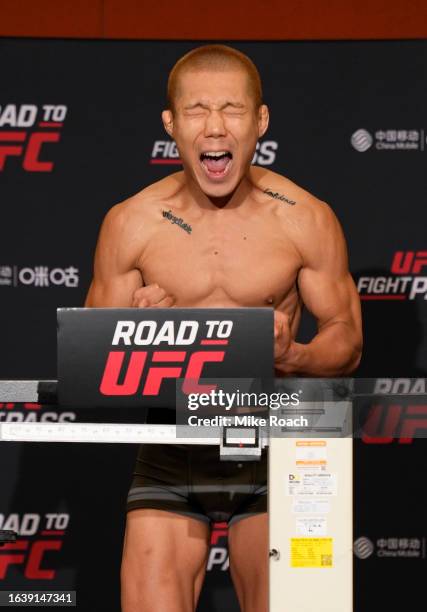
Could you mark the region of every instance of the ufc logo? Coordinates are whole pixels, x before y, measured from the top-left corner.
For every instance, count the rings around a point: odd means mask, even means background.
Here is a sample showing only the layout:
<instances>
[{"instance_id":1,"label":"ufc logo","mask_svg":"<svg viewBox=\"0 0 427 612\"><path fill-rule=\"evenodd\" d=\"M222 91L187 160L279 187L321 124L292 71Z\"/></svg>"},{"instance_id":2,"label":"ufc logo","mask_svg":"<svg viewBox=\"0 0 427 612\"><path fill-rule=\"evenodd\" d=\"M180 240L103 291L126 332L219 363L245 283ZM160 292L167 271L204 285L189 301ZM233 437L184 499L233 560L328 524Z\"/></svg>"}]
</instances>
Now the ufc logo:
<instances>
[{"instance_id":1,"label":"ufc logo","mask_svg":"<svg viewBox=\"0 0 427 612\"><path fill-rule=\"evenodd\" d=\"M4 170L6 159L12 156L19 157L23 157L22 166L27 172L51 172L54 166L53 161L40 161L40 156L42 148L45 143L51 143L60 141L60 132L35 132L30 135L26 144L25 141L28 132L20 131L18 132L0 132L0 171Z\"/></svg>"},{"instance_id":2,"label":"ufc logo","mask_svg":"<svg viewBox=\"0 0 427 612\"><path fill-rule=\"evenodd\" d=\"M419 274L426 265L427 267L427 251L416 251L418 252L409 251L405 252L401 251L397 251L394 256L391 268L391 272L395 274L409 274L407 273Z\"/></svg>"},{"instance_id":3,"label":"ufc logo","mask_svg":"<svg viewBox=\"0 0 427 612\"><path fill-rule=\"evenodd\" d=\"M362 440L368 444L388 444L392 443L394 439L398 439L400 444L410 444L418 431L426 431L423 437L427 437L427 405L415 405L411 406L389 405L385 406L379 405L375 405L371 409L363 427Z\"/></svg>"},{"instance_id":4,"label":"ufc logo","mask_svg":"<svg viewBox=\"0 0 427 612\"><path fill-rule=\"evenodd\" d=\"M36 541L31 544L28 540L18 540L17 542L3 545L0 549L0 580L5 580L8 569L11 565L24 565L24 577L31 580L52 580L55 576L55 570L46 568L43 558L47 551L60 550L62 546L62 540L42 540Z\"/></svg>"},{"instance_id":5,"label":"ufc logo","mask_svg":"<svg viewBox=\"0 0 427 612\"><path fill-rule=\"evenodd\" d=\"M183 364L187 355L187 351L154 351L150 366L146 368L148 351L133 351L130 356L129 362L123 378L122 370L126 353L122 351L111 351L108 356L99 390L105 396L129 396L134 395L140 390L143 374L146 370L146 377L141 394L147 396L158 396L163 379L184 378L183 393L198 392L208 392L216 388L216 385L198 385L197 381L201 378L204 365L209 362L223 362L226 351L197 351L191 354L183 376L184 366L176 364ZM124 381L119 383L119 379ZM172 365L163 365L167 363Z\"/></svg>"}]
</instances>

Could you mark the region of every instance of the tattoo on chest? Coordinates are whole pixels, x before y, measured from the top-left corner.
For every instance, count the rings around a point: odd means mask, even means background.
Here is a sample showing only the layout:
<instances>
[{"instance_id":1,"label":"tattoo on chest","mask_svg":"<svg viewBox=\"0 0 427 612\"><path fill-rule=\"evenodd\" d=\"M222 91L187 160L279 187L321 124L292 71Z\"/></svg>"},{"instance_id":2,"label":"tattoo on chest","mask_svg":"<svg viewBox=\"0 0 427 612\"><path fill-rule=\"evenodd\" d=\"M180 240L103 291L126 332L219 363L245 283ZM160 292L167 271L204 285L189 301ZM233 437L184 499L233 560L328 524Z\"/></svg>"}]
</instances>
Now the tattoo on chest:
<instances>
[{"instance_id":1,"label":"tattoo on chest","mask_svg":"<svg viewBox=\"0 0 427 612\"><path fill-rule=\"evenodd\" d=\"M271 189L267 188L263 192L275 199L285 202L290 205L295 205L297 202L289 199L285 196L277 192L273 192Z\"/></svg>"},{"instance_id":2,"label":"tattoo on chest","mask_svg":"<svg viewBox=\"0 0 427 612\"><path fill-rule=\"evenodd\" d=\"M190 224L185 223L183 219L178 217L173 214L171 210L167 211L166 210L162 210L162 216L167 219L170 220L172 224L176 224L177 225L189 234L193 233L192 232L192 228Z\"/></svg>"}]
</instances>

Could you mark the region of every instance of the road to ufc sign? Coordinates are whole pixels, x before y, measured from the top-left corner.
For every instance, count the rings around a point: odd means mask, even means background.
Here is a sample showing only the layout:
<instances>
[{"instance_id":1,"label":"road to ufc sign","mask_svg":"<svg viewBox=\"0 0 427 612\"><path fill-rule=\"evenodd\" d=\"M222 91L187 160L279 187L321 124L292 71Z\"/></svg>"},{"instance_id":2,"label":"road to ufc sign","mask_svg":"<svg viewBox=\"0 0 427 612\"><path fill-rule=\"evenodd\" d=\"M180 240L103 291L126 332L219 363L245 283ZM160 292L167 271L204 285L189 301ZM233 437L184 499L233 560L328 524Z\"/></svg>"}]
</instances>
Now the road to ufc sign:
<instances>
[{"instance_id":1,"label":"road to ufc sign","mask_svg":"<svg viewBox=\"0 0 427 612\"><path fill-rule=\"evenodd\" d=\"M182 388L183 393L208 391L213 387L196 383L204 378L230 377L235 378L271 378L273 371L273 310L269 308L233 309L58 309L58 366L59 398L61 405L117 406L155 406L176 408L176 379L183 379Z\"/></svg>"},{"instance_id":2,"label":"road to ufc sign","mask_svg":"<svg viewBox=\"0 0 427 612\"><path fill-rule=\"evenodd\" d=\"M56 105L46 104L40 107L31 104L21 105L8 104L0 107L0 171L4 171L8 165L7 160L12 157L19 159L19 163L24 170L30 172L51 172L54 167L54 161L46 159L45 146L60 141L60 130L67 114L67 107L63 105Z\"/></svg>"}]
</instances>

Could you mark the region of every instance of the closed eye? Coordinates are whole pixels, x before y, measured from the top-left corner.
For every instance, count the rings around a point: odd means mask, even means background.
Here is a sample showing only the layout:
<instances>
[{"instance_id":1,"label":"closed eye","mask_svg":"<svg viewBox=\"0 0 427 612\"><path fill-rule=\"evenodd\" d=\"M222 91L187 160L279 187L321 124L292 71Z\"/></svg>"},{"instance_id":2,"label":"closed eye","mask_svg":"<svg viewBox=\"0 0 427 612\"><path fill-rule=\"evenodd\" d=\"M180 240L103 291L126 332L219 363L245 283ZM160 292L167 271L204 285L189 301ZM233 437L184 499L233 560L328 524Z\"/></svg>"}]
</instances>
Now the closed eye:
<instances>
[{"instance_id":1,"label":"closed eye","mask_svg":"<svg viewBox=\"0 0 427 612\"><path fill-rule=\"evenodd\" d=\"M223 112L228 115L236 115L240 116L245 115L247 111L246 110L233 108L229 107L231 108L225 108Z\"/></svg>"},{"instance_id":2,"label":"closed eye","mask_svg":"<svg viewBox=\"0 0 427 612\"><path fill-rule=\"evenodd\" d=\"M185 111L184 110L184 115L189 117L193 117L206 116L207 112L206 110L199 108L195 109L193 109Z\"/></svg>"},{"instance_id":3,"label":"closed eye","mask_svg":"<svg viewBox=\"0 0 427 612\"><path fill-rule=\"evenodd\" d=\"M223 106L221 110L222 110L228 114L243 114L247 112L247 110L243 104L235 103L227 103L227 104Z\"/></svg>"},{"instance_id":4,"label":"closed eye","mask_svg":"<svg viewBox=\"0 0 427 612\"><path fill-rule=\"evenodd\" d=\"M228 115L243 115L247 113L247 110L243 104L235 103L227 103L218 109L218 110ZM184 114L188 116L203 116L207 113L211 112L211 109L203 104L199 103L184 108Z\"/></svg>"}]
</instances>

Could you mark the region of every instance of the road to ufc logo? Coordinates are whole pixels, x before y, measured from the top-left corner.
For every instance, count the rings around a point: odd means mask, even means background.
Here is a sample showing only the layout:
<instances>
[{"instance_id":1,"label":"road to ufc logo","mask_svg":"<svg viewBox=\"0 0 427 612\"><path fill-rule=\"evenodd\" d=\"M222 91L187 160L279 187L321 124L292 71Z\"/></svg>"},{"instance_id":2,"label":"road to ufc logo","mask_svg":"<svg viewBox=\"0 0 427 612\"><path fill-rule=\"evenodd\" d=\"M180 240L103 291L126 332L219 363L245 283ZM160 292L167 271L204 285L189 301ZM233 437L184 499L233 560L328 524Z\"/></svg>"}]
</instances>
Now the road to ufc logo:
<instances>
[{"instance_id":1,"label":"road to ufc logo","mask_svg":"<svg viewBox=\"0 0 427 612\"><path fill-rule=\"evenodd\" d=\"M31 172L51 172L54 165L52 161L41 161L39 158L43 144L48 143L58 142L60 138L59 132L35 132L30 135L28 141L24 143L27 136L27 132L2 132L0 134L0 142L7 142L11 144L0 144L0 171L4 170L6 158L12 156L23 157L22 166L24 170Z\"/></svg>"},{"instance_id":2,"label":"road to ufc logo","mask_svg":"<svg viewBox=\"0 0 427 612\"><path fill-rule=\"evenodd\" d=\"M54 166L54 162L42 159L42 149L45 144L56 143L60 140L60 130L67 114L67 106L46 104L39 107L33 104L16 105L8 104L3 107L0 106L0 128L8 128L12 131L0 131L0 172L5 169L7 157L15 157L22 158L22 168L29 172L51 172Z\"/></svg>"},{"instance_id":3,"label":"road to ufc logo","mask_svg":"<svg viewBox=\"0 0 427 612\"><path fill-rule=\"evenodd\" d=\"M122 351L111 351L108 356L99 391L105 396L126 396L135 395L138 391L148 355L147 351L132 351L123 383L118 382L120 377L126 353ZM215 389L217 385L201 385L195 384L201 377L204 364L208 362L223 362L226 351L196 351L190 355L188 365L184 376L185 380L182 389L184 393L199 392L208 392ZM155 396L159 394L162 381L166 379L182 377L183 367L176 366L152 366L148 368L145 383L141 394ZM151 363L184 362L187 355L187 351L154 351Z\"/></svg>"}]
</instances>

